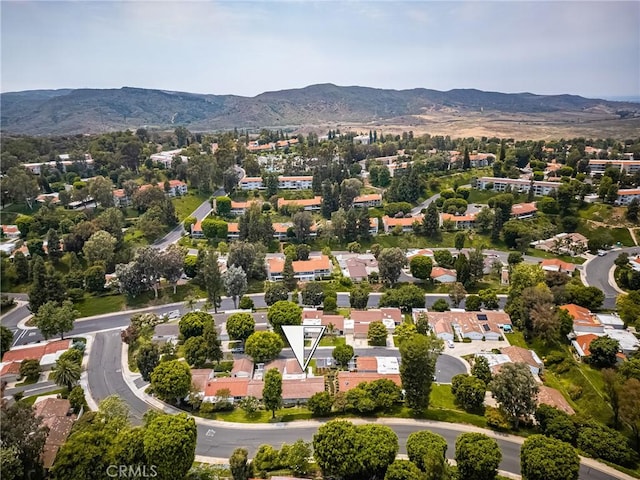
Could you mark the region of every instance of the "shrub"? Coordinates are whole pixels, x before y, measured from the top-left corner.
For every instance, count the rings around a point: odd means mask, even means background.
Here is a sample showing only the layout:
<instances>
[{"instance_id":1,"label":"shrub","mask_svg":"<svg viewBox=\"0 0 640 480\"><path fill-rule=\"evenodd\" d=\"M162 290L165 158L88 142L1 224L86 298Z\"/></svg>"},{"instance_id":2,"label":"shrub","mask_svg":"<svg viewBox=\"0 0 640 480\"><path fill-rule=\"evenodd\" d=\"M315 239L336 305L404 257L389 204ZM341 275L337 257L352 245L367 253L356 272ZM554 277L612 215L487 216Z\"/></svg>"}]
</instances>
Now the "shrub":
<instances>
[{"instance_id":1,"label":"shrub","mask_svg":"<svg viewBox=\"0 0 640 480\"><path fill-rule=\"evenodd\" d=\"M487 425L491 428L497 430L508 430L510 426L509 420L506 415L501 409L493 407L486 407L485 412L485 417L487 421Z\"/></svg>"},{"instance_id":2,"label":"shrub","mask_svg":"<svg viewBox=\"0 0 640 480\"><path fill-rule=\"evenodd\" d=\"M240 300L239 304L239 308L243 310L253 310L254 306L254 302L251 298L247 296L243 296Z\"/></svg>"}]
</instances>

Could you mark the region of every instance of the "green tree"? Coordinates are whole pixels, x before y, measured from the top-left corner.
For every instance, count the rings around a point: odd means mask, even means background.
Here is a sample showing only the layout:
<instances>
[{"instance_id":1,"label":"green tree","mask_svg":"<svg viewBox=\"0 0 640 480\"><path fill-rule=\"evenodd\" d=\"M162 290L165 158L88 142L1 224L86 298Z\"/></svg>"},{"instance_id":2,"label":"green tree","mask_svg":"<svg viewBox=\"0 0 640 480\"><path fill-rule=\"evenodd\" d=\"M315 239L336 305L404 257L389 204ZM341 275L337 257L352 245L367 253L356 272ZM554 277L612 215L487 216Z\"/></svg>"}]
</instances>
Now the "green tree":
<instances>
[{"instance_id":1,"label":"green tree","mask_svg":"<svg viewBox=\"0 0 640 480\"><path fill-rule=\"evenodd\" d=\"M145 381L150 381L150 376L154 369L159 364L160 358L159 350L157 344L153 343L143 343L138 350L136 357L136 364L142 376Z\"/></svg>"},{"instance_id":2,"label":"green tree","mask_svg":"<svg viewBox=\"0 0 640 480\"><path fill-rule=\"evenodd\" d=\"M68 396L68 399L72 408L76 414L84 407L86 407L86 401L83 388L80 385L74 386Z\"/></svg>"},{"instance_id":3,"label":"green tree","mask_svg":"<svg viewBox=\"0 0 640 480\"><path fill-rule=\"evenodd\" d=\"M496 291L492 289L479 290L478 294L483 304L485 309L492 310L497 310L499 307L499 302Z\"/></svg>"},{"instance_id":4,"label":"green tree","mask_svg":"<svg viewBox=\"0 0 640 480\"><path fill-rule=\"evenodd\" d=\"M47 255L55 264L63 254L61 247L60 238L57 231L51 227L47 233L46 240L47 238Z\"/></svg>"},{"instance_id":5,"label":"green tree","mask_svg":"<svg viewBox=\"0 0 640 480\"><path fill-rule=\"evenodd\" d=\"M182 316L179 322L179 329L181 337L185 341L192 337L197 337L203 335L206 324L213 321L213 317L209 314L205 312L193 311Z\"/></svg>"},{"instance_id":6,"label":"green tree","mask_svg":"<svg viewBox=\"0 0 640 480\"><path fill-rule=\"evenodd\" d=\"M445 268L452 268L454 264L454 258L449 250L435 250L434 253L434 258L438 266Z\"/></svg>"},{"instance_id":7,"label":"green tree","mask_svg":"<svg viewBox=\"0 0 640 480\"><path fill-rule=\"evenodd\" d=\"M215 198L216 210L218 215L225 216L229 215L231 210L231 198L223 196L219 196Z\"/></svg>"},{"instance_id":8,"label":"green tree","mask_svg":"<svg viewBox=\"0 0 640 480\"><path fill-rule=\"evenodd\" d=\"M589 347L590 352L589 359L590 363L600 368L606 368L613 367L617 361L617 354L619 351L619 341L606 336L602 337L598 337L592 341Z\"/></svg>"},{"instance_id":9,"label":"green tree","mask_svg":"<svg viewBox=\"0 0 640 480\"><path fill-rule=\"evenodd\" d=\"M207 362L208 347L207 343L203 336L195 336L187 339L184 343L184 357L188 364L197 368L201 368Z\"/></svg>"},{"instance_id":10,"label":"green tree","mask_svg":"<svg viewBox=\"0 0 640 480\"><path fill-rule=\"evenodd\" d=\"M432 306L432 309L437 312L442 312L450 310L448 302L444 299L440 298L436 300Z\"/></svg>"},{"instance_id":11,"label":"green tree","mask_svg":"<svg viewBox=\"0 0 640 480\"><path fill-rule=\"evenodd\" d=\"M309 473L310 466L309 463L309 459L312 453L310 446L310 444L302 440L298 440L289 447L285 464L297 475L305 475Z\"/></svg>"},{"instance_id":12,"label":"green tree","mask_svg":"<svg viewBox=\"0 0 640 480\"><path fill-rule=\"evenodd\" d=\"M619 315L626 325L639 325L638 320L640 317L640 291L632 291L625 295L618 295L616 302L616 308Z\"/></svg>"},{"instance_id":13,"label":"green tree","mask_svg":"<svg viewBox=\"0 0 640 480\"><path fill-rule=\"evenodd\" d=\"M45 478L42 466L42 454L48 433L48 428L42 424L40 418L36 417L32 406L22 402L16 402L9 406L7 402L2 402L0 409L0 422L3 426L0 430L0 439L2 443L2 450L8 449L12 451L10 463L14 471L33 472L33 478ZM4 477L10 473L5 470L5 454L3 453L2 473ZM23 478L19 476L15 478Z\"/></svg>"},{"instance_id":14,"label":"green tree","mask_svg":"<svg viewBox=\"0 0 640 480\"><path fill-rule=\"evenodd\" d=\"M215 323L212 321L206 323L203 333L203 338L205 343L206 349L206 358L219 362L223 357L223 355L221 343L218 337L218 332Z\"/></svg>"},{"instance_id":15,"label":"green tree","mask_svg":"<svg viewBox=\"0 0 640 480\"><path fill-rule=\"evenodd\" d=\"M32 285L29 294L29 308L32 312L36 313L41 306L50 301L59 305L66 299L66 290L62 282L61 276L49 265L45 265L44 260L39 256L35 256L32 261L31 270Z\"/></svg>"},{"instance_id":16,"label":"green tree","mask_svg":"<svg viewBox=\"0 0 640 480\"><path fill-rule=\"evenodd\" d=\"M101 263L106 267L112 264L114 258L117 241L112 235L105 231L96 231L85 243L83 249L83 254L89 265L93 265Z\"/></svg>"},{"instance_id":17,"label":"green tree","mask_svg":"<svg viewBox=\"0 0 640 480\"><path fill-rule=\"evenodd\" d=\"M282 335L282 325L301 325L302 321L302 311L300 307L294 303L289 301L278 301L269 308L267 315L267 319L269 323L273 328L274 332Z\"/></svg>"},{"instance_id":18,"label":"green tree","mask_svg":"<svg viewBox=\"0 0 640 480\"><path fill-rule=\"evenodd\" d=\"M313 438L313 445L314 457L318 466L320 467L324 475L356 480L360 471L358 445L358 435L356 427L350 422L343 420L333 420L320 426Z\"/></svg>"},{"instance_id":19,"label":"green tree","mask_svg":"<svg viewBox=\"0 0 640 480\"><path fill-rule=\"evenodd\" d=\"M480 311L482 305L482 301L480 297L477 295L470 295L466 297L465 306L465 310L468 311Z\"/></svg>"},{"instance_id":20,"label":"green tree","mask_svg":"<svg viewBox=\"0 0 640 480\"><path fill-rule=\"evenodd\" d=\"M283 268L283 283L288 291L292 291L296 289L297 285L297 280L295 279L293 265L292 261L289 256L285 261Z\"/></svg>"},{"instance_id":21,"label":"green tree","mask_svg":"<svg viewBox=\"0 0 640 480\"><path fill-rule=\"evenodd\" d=\"M157 466L158 480L172 480L176 478L183 478L194 462L197 436L197 429L194 419L183 413L175 415L157 415L149 422L144 431L144 453L149 464Z\"/></svg>"},{"instance_id":22,"label":"green tree","mask_svg":"<svg viewBox=\"0 0 640 480\"><path fill-rule=\"evenodd\" d=\"M332 352L332 355L338 365L342 367L346 367L354 355L354 350L352 346L347 344L340 344L335 346ZM385 338L386 336L386 329L385 331Z\"/></svg>"},{"instance_id":23,"label":"green tree","mask_svg":"<svg viewBox=\"0 0 640 480\"><path fill-rule=\"evenodd\" d=\"M397 281L403 268L407 262L406 258L403 252L400 248L395 247L391 248L386 248L381 251L378 257L378 265L380 278L384 281L394 285Z\"/></svg>"},{"instance_id":24,"label":"green tree","mask_svg":"<svg viewBox=\"0 0 640 480\"><path fill-rule=\"evenodd\" d=\"M265 302L269 307L279 301L284 301L288 300L289 291L285 285L281 282L273 282L265 281L264 288L265 291L264 296Z\"/></svg>"},{"instance_id":25,"label":"green tree","mask_svg":"<svg viewBox=\"0 0 640 480\"><path fill-rule=\"evenodd\" d=\"M248 480L252 475L252 467L248 460L248 452L246 448L236 448L233 452L229 460L231 475L232 473L233 480Z\"/></svg>"},{"instance_id":26,"label":"green tree","mask_svg":"<svg viewBox=\"0 0 640 480\"><path fill-rule=\"evenodd\" d=\"M521 469L524 480L577 480L579 476L580 460L575 450L568 444L558 440L540 435L532 435L526 439L521 449Z\"/></svg>"},{"instance_id":27,"label":"green tree","mask_svg":"<svg viewBox=\"0 0 640 480\"><path fill-rule=\"evenodd\" d=\"M317 306L322 304L324 299L324 293L323 288L321 283L317 282L308 282L303 288L301 292L302 298L302 304L305 305Z\"/></svg>"},{"instance_id":28,"label":"green tree","mask_svg":"<svg viewBox=\"0 0 640 480\"><path fill-rule=\"evenodd\" d=\"M350 295L350 304L351 308L363 310L367 307L369 296L371 290L367 283L360 283L352 288Z\"/></svg>"},{"instance_id":29,"label":"green tree","mask_svg":"<svg viewBox=\"0 0 640 480\"><path fill-rule=\"evenodd\" d=\"M186 363L175 360L161 362L154 370L151 374L151 384L154 394L160 399L170 403L177 403L189 394L191 383L191 373L189 367Z\"/></svg>"},{"instance_id":30,"label":"green tree","mask_svg":"<svg viewBox=\"0 0 640 480\"><path fill-rule=\"evenodd\" d=\"M488 360L484 356L480 356L476 355L473 360L473 364L471 368L471 374L475 377L483 381L488 386L492 379L492 374L489 365Z\"/></svg>"},{"instance_id":31,"label":"green tree","mask_svg":"<svg viewBox=\"0 0 640 480\"><path fill-rule=\"evenodd\" d=\"M403 322L394 329L393 335L396 342L396 346L400 345L404 341L417 333L417 329L415 324L411 323Z\"/></svg>"},{"instance_id":32,"label":"green tree","mask_svg":"<svg viewBox=\"0 0 640 480\"><path fill-rule=\"evenodd\" d=\"M426 480L424 475L413 462L406 460L396 460L390 464L385 475L384 480Z\"/></svg>"},{"instance_id":33,"label":"green tree","mask_svg":"<svg viewBox=\"0 0 640 480\"><path fill-rule=\"evenodd\" d=\"M440 232L440 221L437 206L435 202L431 202L428 207L422 223L423 231L427 237L434 238L438 236Z\"/></svg>"},{"instance_id":34,"label":"green tree","mask_svg":"<svg viewBox=\"0 0 640 480\"><path fill-rule=\"evenodd\" d=\"M281 407L282 403L282 377L278 369L272 368L265 372L263 392L263 402L266 408L272 412L272 418L275 418L275 411Z\"/></svg>"},{"instance_id":35,"label":"green tree","mask_svg":"<svg viewBox=\"0 0 640 480\"><path fill-rule=\"evenodd\" d=\"M632 378L625 382L620 390L620 396L619 400L620 408L619 412L621 420L631 428L635 438L636 450L640 450L640 402L638 402L638 398L640 398L640 380Z\"/></svg>"},{"instance_id":36,"label":"green tree","mask_svg":"<svg viewBox=\"0 0 640 480\"><path fill-rule=\"evenodd\" d=\"M21 362L19 370L20 376L26 378L27 381L31 382L35 382L39 378L41 371L40 362L36 359L26 359Z\"/></svg>"},{"instance_id":37,"label":"green tree","mask_svg":"<svg viewBox=\"0 0 640 480\"><path fill-rule=\"evenodd\" d=\"M13 334L10 329L5 326L0 326L0 360L5 352L9 351L13 343Z\"/></svg>"},{"instance_id":38,"label":"green tree","mask_svg":"<svg viewBox=\"0 0 640 480\"><path fill-rule=\"evenodd\" d=\"M463 232L459 232L455 234L454 243L454 247L460 252L464 247L464 246L466 239L466 234Z\"/></svg>"},{"instance_id":39,"label":"green tree","mask_svg":"<svg viewBox=\"0 0 640 480\"><path fill-rule=\"evenodd\" d=\"M433 262L429 257L425 256L416 256L411 259L410 264L410 269L412 276L424 280L430 279L431 272L433 267Z\"/></svg>"},{"instance_id":40,"label":"green tree","mask_svg":"<svg viewBox=\"0 0 640 480\"><path fill-rule=\"evenodd\" d=\"M65 332L73 330L74 321L79 317L80 313L73 308L73 302L66 300L60 305L55 302L50 301L40 306L34 318L34 323L46 339L48 339L55 335L60 334L62 340Z\"/></svg>"},{"instance_id":41,"label":"green tree","mask_svg":"<svg viewBox=\"0 0 640 480\"><path fill-rule=\"evenodd\" d=\"M333 399L329 392L323 391L325 392L318 392L310 397L307 403L307 408L311 411L314 416L328 416L331 412L333 403Z\"/></svg>"},{"instance_id":42,"label":"green tree","mask_svg":"<svg viewBox=\"0 0 640 480\"><path fill-rule=\"evenodd\" d=\"M252 316L247 313L237 313L228 317L226 324L226 328L229 335L232 340L238 340L245 341L255 330L255 322Z\"/></svg>"},{"instance_id":43,"label":"green tree","mask_svg":"<svg viewBox=\"0 0 640 480\"><path fill-rule=\"evenodd\" d=\"M238 298L242 296L247 290L247 278L246 274L242 268L231 265L221 276L223 284L227 293L233 300L235 309L237 306Z\"/></svg>"},{"instance_id":44,"label":"green tree","mask_svg":"<svg viewBox=\"0 0 640 480\"><path fill-rule=\"evenodd\" d=\"M390 427L382 425L370 424L356 426L357 446L359 457L360 471L357 478L384 478L388 467L395 459L399 449L397 436Z\"/></svg>"},{"instance_id":45,"label":"green tree","mask_svg":"<svg viewBox=\"0 0 640 480\"><path fill-rule=\"evenodd\" d=\"M486 435L478 433L463 433L456 439L456 452L455 456L460 480L492 480L497 477L498 467L502 459L502 454L496 441Z\"/></svg>"},{"instance_id":46,"label":"green tree","mask_svg":"<svg viewBox=\"0 0 640 480\"><path fill-rule=\"evenodd\" d=\"M448 447L446 441L442 436L426 430L411 433L408 437L406 446L409 459L417 466L419 470L428 472L428 464L438 464L441 460L444 464L446 452Z\"/></svg>"},{"instance_id":47,"label":"green tree","mask_svg":"<svg viewBox=\"0 0 640 480\"><path fill-rule=\"evenodd\" d=\"M467 292L464 286L461 282L456 282L451 285L449 295L452 305L457 308L464 299L466 298Z\"/></svg>"},{"instance_id":48,"label":"green tree","mask_svg":"<svg viewBox=\"0 0 640 480\"><path fill-rule=\"evenodd\" d=\"M87 291L95 293L103 292L105 286L106 276L105 278L106 272L104 265L94 265L87 270L84 276L84 280Z\"/></svg>"},{"instance_id":49,"label":"green tree","mask_svg":"<svg viewBox=\"0 0 640 480\"><path fill-rule=\"evenodd\" d=\"M200 285L204 286L207 292L208 301L212 303L214 308L214 312L216 313L221 301L221 297L224 290L224 286L218 262L218 255L211 250L205 250L202 256L202 263L198 271L198 280Z\"/></svg>"},{"instance_id":50,"label":"green tree","mask_svg":"<svg viewBox=\"0 0 640 480\"><path fill-rule=\"evenodd\" d=\"M433 336L428 336L417 334L403 342L400 347L401 362L400 371L407 406L415 411L422 411L428 407L432 381L435 373L435 367L436 361L443 348L443 341Z\"/></svg>"},{"instance_id":51,"label":"green tree","mask_svg":"<svg viewBox=\"0 0 640 480\"><path fill-rule=\"evenodd\" d=\"M508 363L503 365L499 373L493 376L493 380L489 386L494 396L501 407L509 416L517 429L521 418L535 413L538 390L538 386L528 366L523 363Z\"/></svg>"},{"instance_id":52,"label":"green tree","mask_svg":"<svg viewBox=\"0 0 640 480\"><path fill-rule=\"evenodd\" d=\"M367 337L370 345L375 346L386 346L387 342L387 337L388 333L386 328L382 321L374 321L369 324Z\"/></svg>"},{"instance_id":53,"label":"green tree","mask_svg":"<svg viewBox=\"0 0 640 480\"><path fill-rule=\"evenodd\" d=\"M630 203L627 208L626 214L626 217L629 221L636 222L638 221L638 215L640 211L640 203L637 198L634 198Z\"/></svg>"},{"instance_id":54,"label":"green tree","mask_svg":"<svg viewBox=\"0 0 640 480\"><path fill-rule=\"evenodd\" d=\"M273 332L263 331L258 331L249 336L245 344L245 351L255 362L262 363L272 360L278 356L284 346L284 344L279 334Z\"/></svg>"},{"instance_id":55,"label":"green tree","mask_svg":"<svg viewBox=\"0 0 640 480\"><path fill-rule=\"evenodd\" d=\"M81 366L69 359L58 359L52 371L51 377L57 385L66 387L69 392L80 379L81 373Z\"/></svg>"},{"instance_id":56,"label":"green tree","mask_svg":"<svg viewBox=\"0 0 640 480\"><path fill-rule=\"evenodd\" d=\"M452 382L452 392L454 395L456 403L468 411L476 411L483 407L486 390L486 383L478 378L464 374L460 374L453 377Z\"/></svg>"}]
</instances>

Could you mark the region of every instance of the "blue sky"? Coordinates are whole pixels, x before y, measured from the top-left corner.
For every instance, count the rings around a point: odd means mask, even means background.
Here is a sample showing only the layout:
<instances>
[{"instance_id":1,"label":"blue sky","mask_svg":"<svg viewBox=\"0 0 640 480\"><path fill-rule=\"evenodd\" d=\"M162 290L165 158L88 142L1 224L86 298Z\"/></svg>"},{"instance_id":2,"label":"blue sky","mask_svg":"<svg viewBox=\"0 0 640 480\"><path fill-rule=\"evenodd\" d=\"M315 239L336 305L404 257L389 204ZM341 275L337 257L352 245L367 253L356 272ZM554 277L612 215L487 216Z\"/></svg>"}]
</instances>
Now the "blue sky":
<instances>
[{"instance_id":1,"label":"blue sky","mask_svg":"<svg viewBox=\"0 0 640 480\"><path fill-rule=\"evenodd\" d=\"M324 83L403 89L420 87L436 89L471 88L494 91L548 94L570 93L591 97L640 95L640 2L586 1L519 2L451 1L296 1L226 2L204 1L73 1L1 1L1 91L60 88L117 88L125 86L205 93L252 96L264 92Z\"/></svg>"}]
</instances>

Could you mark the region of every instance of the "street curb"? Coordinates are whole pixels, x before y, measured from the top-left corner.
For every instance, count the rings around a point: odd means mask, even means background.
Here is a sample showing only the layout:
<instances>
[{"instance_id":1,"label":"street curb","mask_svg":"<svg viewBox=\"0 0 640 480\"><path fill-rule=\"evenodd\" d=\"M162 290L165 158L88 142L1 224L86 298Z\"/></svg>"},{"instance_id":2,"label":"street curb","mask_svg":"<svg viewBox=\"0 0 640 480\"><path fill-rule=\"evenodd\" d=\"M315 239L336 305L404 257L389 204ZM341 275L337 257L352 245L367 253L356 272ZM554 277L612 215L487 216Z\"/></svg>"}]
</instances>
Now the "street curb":
<instances>
[{"instance_id":1,"label":"street curb","mask_svg":"<svg viewBox=\"0 0 640 480\"><path fill-rule=\"evenodd\" d=\"M85 400L89 409L93 411L98 411L98 406L91 393L88 380L88 367L89 359L94 338L93 335L78 335L78 337L81 337L87 340L85 351L85 357L83 357L82 368L83 370L81 375L80 384L85 392Z\"/></svg>"},{"instance_id":2,"label":"street curb","mask_svg":"<svg viewBox=\"0 0 640 480\"><path fill-rule=\"evenodd\" d=\"M613 266L612 266L608 273L608 282L612 288L614 288L618 293L622 294L626 294L628 293L619 288L616 281L615 280L615 271L616 265L615 265Z\"/></svg>"}]
</instances>

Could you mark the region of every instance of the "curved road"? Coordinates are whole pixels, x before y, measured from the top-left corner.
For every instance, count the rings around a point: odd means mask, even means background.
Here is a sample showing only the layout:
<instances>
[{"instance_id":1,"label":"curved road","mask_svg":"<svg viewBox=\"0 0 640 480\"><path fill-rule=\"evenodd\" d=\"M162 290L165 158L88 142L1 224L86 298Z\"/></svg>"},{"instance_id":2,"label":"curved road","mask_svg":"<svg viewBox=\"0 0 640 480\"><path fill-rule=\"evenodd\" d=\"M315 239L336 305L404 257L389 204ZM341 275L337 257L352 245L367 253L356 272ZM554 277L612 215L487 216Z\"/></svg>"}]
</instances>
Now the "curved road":
<instances>
[{"instance_id":1,"label":"curved road","mask_svg":"<svg viewBox=\"0 0 640 480\"><path fill-rule=\"evenodd\" d=\"M584 264L585 282L590 286L598 287L605 295L605 300L603 304L603 308L608 309L615 309L615 301L620 292L611 285L609 274L614 265L614 263L619 254L625 252L631 256L636 252L640 252L640 247L627 247L609 251L605 256L595 256Z\"/></svg>"},{"instance_id":2,"label":"curved road","mask_svg":"<svg viewBox=\"0 0 640 480\"><path fill-rule=\"evenodd\" d=\"M292 443L301 438L311 442L320 422L305 422L249 425L235 424L223 424L194 417L197 423L198 435L196 454L213 457L228 458L236 447L247 447L253 454L261 444L269 443L278 446L282 443ZM123 378L121 367L121 354L122 344L118 331L97 333L91 349L88 367L88 377L91 394L97 402L111 394L117 394L129 405L133 422L140 423L142 416L150 407L133 393ZM406 453L405 445L409 434L426 428L444 437L449 445L448 454L451 459L455 451L455 439L461 433L476 428L444 423L395 419L381 419L376 421L390 426L398 435L401 453ZM504 456L499 469L515 473L520 473L519 458L521 439L489 431L484 431L497 440ZM612 475L582 464L580 471L580 479L599 480L614 480L625 477ZM145 385L136 380L136 386L141 387Z\"/></svg>"}]
</instances>

